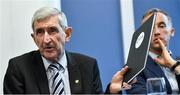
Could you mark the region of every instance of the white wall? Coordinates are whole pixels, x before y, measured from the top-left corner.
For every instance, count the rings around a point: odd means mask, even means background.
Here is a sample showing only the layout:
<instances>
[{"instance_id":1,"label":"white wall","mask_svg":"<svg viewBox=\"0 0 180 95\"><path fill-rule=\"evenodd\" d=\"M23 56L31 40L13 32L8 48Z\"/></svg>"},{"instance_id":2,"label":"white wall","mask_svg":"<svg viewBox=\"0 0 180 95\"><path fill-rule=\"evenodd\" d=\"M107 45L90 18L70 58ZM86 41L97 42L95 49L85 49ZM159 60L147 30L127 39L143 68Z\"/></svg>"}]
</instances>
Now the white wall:
<instances>
[{"instance_id":1,"label":"white wall","mask_svg":"<svg viewBox=\"0 0 180 95\"><path fill-rule=\"evenodd\" d=\"M131 42L133 34L135 30L134 21L134 17L133 4L133 0L120 0L120 4L121 4L120 6L121 12L122 28L123 42L124 56L124 60L125 62L123 63L126 63L128 56Z\"/></svg>"},{"instance_id":2,"label":"white wall","mask_svg":"<svg viewBox=\"0 0 180 95\"><path fill-rule=\"evenodd\" d=\"M52 6L56 7L60 9L60 0L1 0L0 3L0 93L3 93L3 83L4 75L6 71L8 64L8 60L11 58L33 50L37 49L30 35L32 33L31 24L31 19L34 12L39 8L43 6Z\"/></svg>"}]
</instances>

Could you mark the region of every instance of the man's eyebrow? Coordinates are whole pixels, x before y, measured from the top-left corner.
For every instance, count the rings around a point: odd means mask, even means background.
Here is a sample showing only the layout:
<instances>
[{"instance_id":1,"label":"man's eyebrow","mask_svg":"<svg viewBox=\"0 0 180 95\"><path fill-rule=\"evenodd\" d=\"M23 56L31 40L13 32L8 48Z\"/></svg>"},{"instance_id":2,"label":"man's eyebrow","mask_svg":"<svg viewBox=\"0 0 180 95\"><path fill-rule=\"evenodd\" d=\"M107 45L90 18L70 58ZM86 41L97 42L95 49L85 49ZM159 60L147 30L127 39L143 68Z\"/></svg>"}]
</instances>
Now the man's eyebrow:
<instances>
[{"instance_id":1,"label":"man's eyebrow","mask_svg":"<svg viewBox=\"0 0 180 95\"><path fill-rule=\"evenodd\" d=\"M158 23L159 25L162 24L166 25L167 24L163 21L162 21Z\"/></svg>"}]
</instances>

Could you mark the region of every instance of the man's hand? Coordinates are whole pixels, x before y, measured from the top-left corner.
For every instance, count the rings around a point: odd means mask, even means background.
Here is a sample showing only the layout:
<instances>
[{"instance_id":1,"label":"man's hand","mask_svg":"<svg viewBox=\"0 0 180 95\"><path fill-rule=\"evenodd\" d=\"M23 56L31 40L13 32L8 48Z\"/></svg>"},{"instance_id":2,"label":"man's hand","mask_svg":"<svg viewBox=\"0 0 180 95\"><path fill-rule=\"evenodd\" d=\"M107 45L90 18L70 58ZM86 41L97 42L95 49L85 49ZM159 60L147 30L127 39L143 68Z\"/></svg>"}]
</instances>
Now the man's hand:
<instances>
[{"instance_id":1,"label":"man's hand","mask_svg":"<svg viewBox=\"0 0 180 95\"><path fill-rule=\"evenodd\" d=\"M124 82L123 84L123 79L124 75L128 70L128 66L127 66L123 68L114 75L111 82L110 87L110 93L117 93L121 90L123 89L121 88L126 89L130 89L131 87L132 86Z\"/></svg>"},{"instance_id":2,"label":"man's hand","mask_svg":"<svg viewBox=\"0 0 180 95\"><path fill-rule=\"evenodd\" d=\"M170 68L177 62L170 56L170 55L168 51L163 43L159 38L158 41L162 50L162 52L161 57L156 58L154 59L155 61L156 62L163 66Z\"/></svg>"}]
</instances>

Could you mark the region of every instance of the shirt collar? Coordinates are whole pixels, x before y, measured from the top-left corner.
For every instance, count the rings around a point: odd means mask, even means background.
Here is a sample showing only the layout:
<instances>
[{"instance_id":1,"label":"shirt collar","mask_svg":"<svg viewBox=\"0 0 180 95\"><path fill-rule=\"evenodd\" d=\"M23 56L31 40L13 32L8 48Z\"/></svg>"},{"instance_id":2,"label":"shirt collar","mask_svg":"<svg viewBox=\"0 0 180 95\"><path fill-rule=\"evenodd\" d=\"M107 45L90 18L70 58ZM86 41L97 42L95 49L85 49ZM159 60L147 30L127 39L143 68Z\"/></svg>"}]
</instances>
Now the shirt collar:
<instances>
[{"instance_id":1,"label":"shirt collar","mask_svg":"<svg viewBox=\"0 0 180 95\"><path fill-rule=\"evenodd\" d=\"M67 67L67 59L65 51L64 51L63 55L58 61L59 64L62 65L62 66L65 70Z\"/></svg>"},{"instance_id":2,"label":"shirt collar","mask_svg":"<svg viewBox=\"0 0 180 95\"><path fill-rule=\"evenodd\" d=\"M159 55L156 54L150 51L149 52L149 56L153 59L158 57Z\"/></svg>"},{"instance_id":3,"label":"shirt collar","mask_svg":"<svg viewBox=\"0 0 180 95\"><path fill-rule=\"evenodd\" d=\"M152 59L156 58L161 55L158 55L150 51L149 50L149 54ZM172 55L172 53L169 49L168 51L170 55L171 57Z\"/></svg>"},{"instance_id":4,"label":"shirt collar","mask_svg":"<svg viewBox=\"0 0 180 95\"><path fill-rule=\"evenodd\" d=\"M64 69L68 68L67 67L67 59L65 51L64 52L62 56L58 61L59 64L63 66ZM48 60L42 56L41 55L46 71L51 63L52 64L54 63Z\"/></svg>"}]
</instances>

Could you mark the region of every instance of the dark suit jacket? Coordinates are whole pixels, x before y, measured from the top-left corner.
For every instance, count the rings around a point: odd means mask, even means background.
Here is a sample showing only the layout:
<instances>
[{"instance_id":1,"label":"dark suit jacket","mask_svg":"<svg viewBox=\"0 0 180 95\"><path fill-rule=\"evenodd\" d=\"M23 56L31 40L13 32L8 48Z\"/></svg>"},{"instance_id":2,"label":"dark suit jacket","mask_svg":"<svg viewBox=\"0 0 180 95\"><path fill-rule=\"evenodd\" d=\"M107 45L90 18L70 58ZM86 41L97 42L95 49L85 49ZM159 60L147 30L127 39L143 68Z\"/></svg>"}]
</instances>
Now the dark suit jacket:
<instances>
[{"instance_id":1,"label":"dark suit jacket","mask_svg":"<svg viewBox=\"0 0 180 95\"><path fill-rule=\"evenodd\" d=\"M3 89L4 93L18 93L18 94L22 93L35 94L49 94L49 90L47 77L45 68L39 51L32 51L32 52L10 59L9 64L4 80L4 87ZM68 64L69 79L70 83L71 93L103 93L101 81L99 73L99 71L96 60L87 56L75 53L71 53L66 51ZM79 83L75 83L75 80L79 80Z\"/></svg>"},{"instance_id":2,"label":"dark suit jacket","mask_svg":"<svg viewBox=\"0 0 180 95\"><path fill-rule=\"evenodd\" d=\"M146 92L146 81L148 78L159 77L164 77L165 79L167 92L168 94L172 93L172 90L170 85L167 79L167 78L162 70L158 64L154 62L152 58L149 56L148 55L147 63L145 68L137 77L137 81L136 83L132 85L132 89L128 90L127 93L132 94L145 94ZM178 83L179 89L180 87L180 75L176 75L176 78Z\"/></svg>"}]
</instances>

